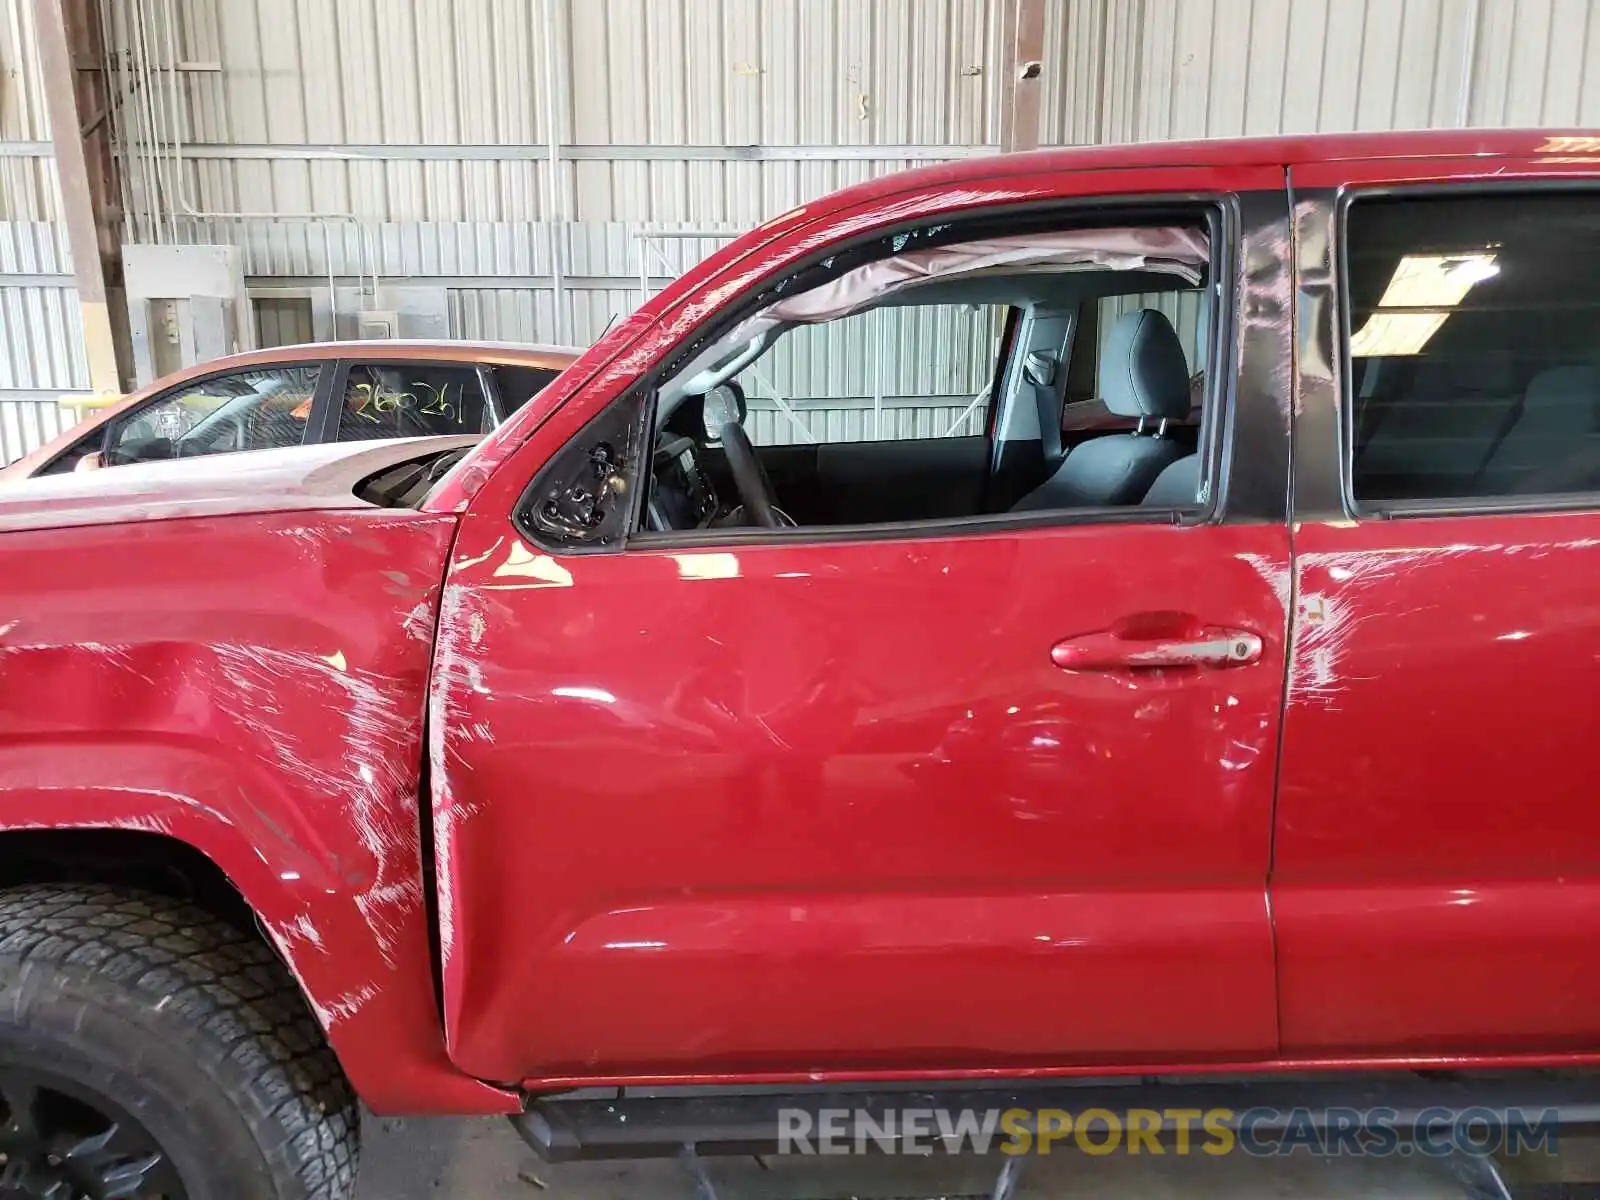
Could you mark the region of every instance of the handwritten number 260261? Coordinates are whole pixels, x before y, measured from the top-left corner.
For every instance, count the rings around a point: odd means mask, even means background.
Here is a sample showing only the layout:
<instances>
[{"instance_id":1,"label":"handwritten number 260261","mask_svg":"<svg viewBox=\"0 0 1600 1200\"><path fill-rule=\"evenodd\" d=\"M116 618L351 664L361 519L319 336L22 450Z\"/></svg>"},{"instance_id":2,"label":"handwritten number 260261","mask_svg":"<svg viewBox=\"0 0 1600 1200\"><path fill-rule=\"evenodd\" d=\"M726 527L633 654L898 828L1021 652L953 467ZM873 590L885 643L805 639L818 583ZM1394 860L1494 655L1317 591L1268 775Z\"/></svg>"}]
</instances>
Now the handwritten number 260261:
<instances>
[{"instance_id":1,"label":"handwritten number 260261","mask_svg":"<svg viewBox=\"0 0 1600 1200\"><path fill-rule=\"evenodd\" d=\"M380 415L399 410L412 410L423 416L436 416L454 420L457 414L457 406L449 400L451 383L434 386L422 381L413 381L408 391L394 391L379 385L364 383L353 385L353 397L359 399L354 411L355 416L376 423L380 421ZM455 384L458 397L460 384Z\"/></svg>"}]
</instances>

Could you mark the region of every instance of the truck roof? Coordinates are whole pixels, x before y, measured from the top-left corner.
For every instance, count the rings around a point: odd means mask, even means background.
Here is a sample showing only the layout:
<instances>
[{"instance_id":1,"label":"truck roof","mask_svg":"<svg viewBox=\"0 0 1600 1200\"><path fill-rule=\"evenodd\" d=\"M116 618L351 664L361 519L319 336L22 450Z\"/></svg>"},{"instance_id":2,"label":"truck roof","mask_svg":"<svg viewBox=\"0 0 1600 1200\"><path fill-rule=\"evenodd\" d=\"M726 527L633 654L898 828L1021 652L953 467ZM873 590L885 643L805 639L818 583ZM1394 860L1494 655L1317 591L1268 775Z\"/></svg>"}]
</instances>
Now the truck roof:
<instances>
[{"instance_id":1,"label":"truck roof","mask_svg":"<svg viewBox=\"0 0 1600 1200\"><path fill-rule=\"evenodd\" d=\"M925 186L1055 170L1074 171L1169 168L1191 166L1238 167L1375 159L1496 158L1549 156L1590 158L1600 167L1600 130L1506 129L1469 129L1307 134L1051 148L1019 153L974 157L891 173L836 191L796 210L815 214L880 196Z\"/></svg>"}]
</instances>

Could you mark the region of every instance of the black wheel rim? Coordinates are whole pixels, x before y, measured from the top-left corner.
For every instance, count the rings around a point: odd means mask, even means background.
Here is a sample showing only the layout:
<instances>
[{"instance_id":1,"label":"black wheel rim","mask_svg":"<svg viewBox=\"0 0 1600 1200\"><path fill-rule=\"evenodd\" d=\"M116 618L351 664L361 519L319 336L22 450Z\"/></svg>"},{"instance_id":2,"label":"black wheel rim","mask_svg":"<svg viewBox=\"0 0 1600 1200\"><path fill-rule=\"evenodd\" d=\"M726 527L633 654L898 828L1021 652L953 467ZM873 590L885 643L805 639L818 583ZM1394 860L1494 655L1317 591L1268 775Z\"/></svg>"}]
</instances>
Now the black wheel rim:
<instances>
[{"instance_id":1,"label":"black wheel rim","mask_svg":"<svg viewBox=\"0 0 1600 1200\"><path fill-rule=\"evenodd\" d=\"M169 1158L149 1132L120 1105L68 1079L40 1072L0 1064L0 1200L188 1200Z\"/></svg>"}]
</instances>

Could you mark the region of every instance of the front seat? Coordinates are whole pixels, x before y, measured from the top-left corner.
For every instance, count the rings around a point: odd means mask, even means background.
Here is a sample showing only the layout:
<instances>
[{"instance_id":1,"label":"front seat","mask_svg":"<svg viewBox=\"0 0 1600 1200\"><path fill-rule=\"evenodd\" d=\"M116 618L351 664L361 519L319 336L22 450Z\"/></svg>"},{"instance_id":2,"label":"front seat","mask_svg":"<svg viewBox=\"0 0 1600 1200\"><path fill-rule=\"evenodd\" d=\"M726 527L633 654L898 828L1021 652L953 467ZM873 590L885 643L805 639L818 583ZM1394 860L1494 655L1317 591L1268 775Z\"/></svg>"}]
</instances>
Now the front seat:
<instances>
[{"instance_id":1,"label":"front seat","mask_svg":"<svg viewBox=\"0 0 1600 1200\"><path fill-rule=\"evenodd\" d=\"M1196 452L1187 455L1170 464L1157 477L1140 503L1145 507L1172 508L1184 508L1199 504L1200 486L1200 455Z\"/></svg>"},{"instance_id":2,"label":"front seat","mask_svg":"<svg viewBox=\"0 0 1600 1200\"><path fill-rule=\"evenodd\" d=\"M1186 418L1190 410L1188 366L1181 342L1167 318L1158 310L1146 309L1121 316L1107 334L1102 349L1099 370L1104 404L1113 414L1140 419L1138 431L1097 437L1078 446L1067 455L1049 479L1017 502L1010 511L1126 505L1138 504L1163 469L1184 455L1185 447L1165 436L1165 423ZM1144 429L1148 422L1156 422L1153 431Z\"/></svg>"}]
</instances>

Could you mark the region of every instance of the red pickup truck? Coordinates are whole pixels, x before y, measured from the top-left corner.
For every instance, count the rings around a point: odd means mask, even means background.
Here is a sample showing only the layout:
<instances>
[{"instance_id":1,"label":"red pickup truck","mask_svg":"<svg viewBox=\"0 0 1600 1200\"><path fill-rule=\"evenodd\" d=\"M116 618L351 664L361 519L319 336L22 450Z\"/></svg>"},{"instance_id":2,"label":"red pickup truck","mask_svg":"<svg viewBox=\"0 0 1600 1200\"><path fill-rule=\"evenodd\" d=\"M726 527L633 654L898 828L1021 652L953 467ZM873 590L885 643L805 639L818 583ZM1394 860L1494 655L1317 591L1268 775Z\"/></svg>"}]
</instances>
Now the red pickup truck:
<instances>
[{"instance_id":1,"label":"red pickup truck","mask_svg":"<svg viewBox=\"0 0 1600 1200\"><path fill-rule=\"evenodd\" d=\"M615 328L487 439L329 445L40 479L0 492L0 1004L0 1185L19 1195L346 1197L354 1172L357 1094L382 1113L508 1113L547 1154L650 1153L746 1138L775 1093L792 1105L845 1085L981 1090L1076 1076L1332 1079L1366 1071L1383 1086L1450 1087L1464 1071L1600 1066L1600 808L1589 772L1600 623L1600 135L1539 131L1334 136L1053 151L962 162L881 178L782 214L713 256ZM822 386L872 400L875 428L805 420ZM1062 404L1091 394L1131 428L1063 429ZM804 426L798 440L763 434L756 410Z\"/></svg>"}]
</instances>

